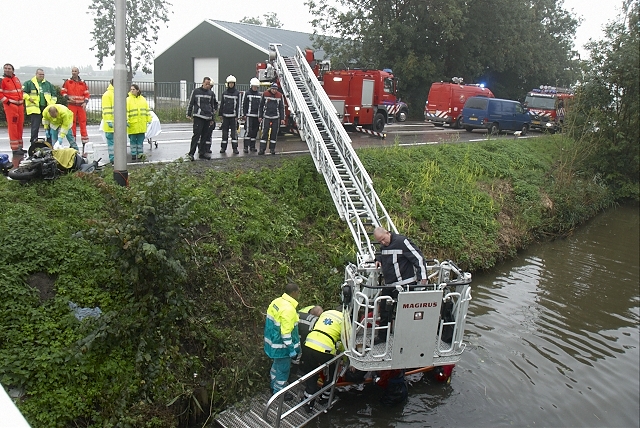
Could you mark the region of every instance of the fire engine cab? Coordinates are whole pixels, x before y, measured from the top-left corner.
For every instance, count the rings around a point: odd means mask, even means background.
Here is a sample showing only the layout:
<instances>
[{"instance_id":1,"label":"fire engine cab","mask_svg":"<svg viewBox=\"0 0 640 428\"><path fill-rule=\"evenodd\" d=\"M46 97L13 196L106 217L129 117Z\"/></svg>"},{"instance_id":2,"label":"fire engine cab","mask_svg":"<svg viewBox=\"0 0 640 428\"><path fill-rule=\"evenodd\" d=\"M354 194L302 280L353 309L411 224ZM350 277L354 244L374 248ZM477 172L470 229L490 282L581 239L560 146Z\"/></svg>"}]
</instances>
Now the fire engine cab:
<instances>
[{"instance_id":1,"label":"fire engine cab","mask_svg":"<svg viewBox=\"0 0 640 428\"><path fill-rule=\"evenodd\" d=\"M343 125L352 125L358 127L364 127L378 133L382 132L386 124L392 124L397 117L400 121L406 120L408 109L406 103L397 99L397 80L390 69L378 70L351 69L345 70L331 70L331 65L329 61L320 61L315 59L313 50L307 49L305 53L305 58L334 106ZM262 82L280 81L270 58L267 63L257 63L257 78ZM295 133L295 123L291 118L289 109L287 107L287 128ZM288 107L288 101L285 96L285 103Z\"/></svg>"},{"instance_id":2,"label":"fire engine cab","mask_svg":"<svg viewBox=\"0 0 640 428\"><path fill-rule=\"evenodd\" d=\"M453 77L452 83L446 82L434 82L431 86L425 106L424 114L425 120L437 124L442 124L447 123L452 127L457 129L461 127L461 116L462 109L467 99L474 96L483 96L493 98L494 94L482 84L464 84L462 78L458 77Z\"/></svg>"},{"instance_id":3,"label":"fire engine cab","mask_svg":"<svg viewBox=\"0 0 640 428\"><path fill-rule=\"evenodd\" d=\"M565 113L566 109L575 96L571 89L542 86L538 89L534 89L527 94L525 100L524 105L528 110L532 120L530 127L533 130L546 131L553 133L561 129L564 121Z\"/></svg>"}]
</instances>

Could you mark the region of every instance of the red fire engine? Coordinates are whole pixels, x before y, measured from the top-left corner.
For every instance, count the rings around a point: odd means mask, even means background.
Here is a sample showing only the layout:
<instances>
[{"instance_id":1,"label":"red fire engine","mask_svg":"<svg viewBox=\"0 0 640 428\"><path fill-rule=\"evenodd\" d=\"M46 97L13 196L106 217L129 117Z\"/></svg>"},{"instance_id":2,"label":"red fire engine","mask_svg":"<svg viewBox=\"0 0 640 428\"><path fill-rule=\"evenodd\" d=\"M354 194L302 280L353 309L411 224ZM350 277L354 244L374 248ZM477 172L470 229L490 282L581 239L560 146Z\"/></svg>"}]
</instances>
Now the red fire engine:
<instances>
[{"instance_id":1,"label":"red fire engine","mask_svg":"<svg viewBox=\"0 0 640 428\"><path fill-rule=\"evenodd\" d=\"M547 131L553 133L561 129L564 121L565 110L573 99L575 95L571 89L542 86L538 89L534 89L527 94L524 104L528 110L532 120L530 127L533 130Z\"/></svg>"},{"instance_id":2,"label":"red fire engine","mask_svg":"<svg viewBox=\"0 0 640 428\"><path fill-rule=\"evenodd\" d=\"M397 81L391 70L364 70L360 69L338 70L330 70L330 63L326 61L316 61L312 50L308 49L305 52L307 60L336 109L343 124L364 127L378 133L382 132L386 124L393 123L397 117L402 121L406 120L408 109L405 103L397 99ZM261 82L272 81L277 81L273 67L268 63L257 63L257 77ZM287 107L287 128L295 133L295 123L291 118Z\"/></svg>"},{"instance_id":3,"label":"red fire engine","mask_svg":"<svg viewBox=\"0 0 640 428\"><path fill-rule=\"evenodd\" d=\"M474 96L483 96L493 98L494 94L487 88L480 84L463 84L463 79L458 77L453 77L452 83L444 82L435 82L431 86L425 106L424 112L425 120L438 124L448 123L453 128L460 128L461 117L460 116L463 107L467 99Z\"/></svg>"}]
</instances>

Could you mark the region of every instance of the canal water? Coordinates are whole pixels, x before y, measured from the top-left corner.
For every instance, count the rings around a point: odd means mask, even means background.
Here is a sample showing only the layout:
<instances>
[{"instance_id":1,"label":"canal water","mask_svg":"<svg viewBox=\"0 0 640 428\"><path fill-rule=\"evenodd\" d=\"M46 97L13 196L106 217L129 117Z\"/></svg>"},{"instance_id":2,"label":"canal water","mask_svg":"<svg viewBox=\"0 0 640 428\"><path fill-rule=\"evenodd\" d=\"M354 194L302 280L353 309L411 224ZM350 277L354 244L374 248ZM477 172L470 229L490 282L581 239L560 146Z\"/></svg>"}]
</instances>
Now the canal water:
<instances>
[{"instance_id":1,"label":"canal water","mask_svg":"<svg viewBox=\"0 0 640 428\"><path fill-rule=\"evenodd\" d=\"M332 410L309 424L315 427L485 427L505 426L526 427L638 427L640 423L639 264L639 211L637 206L622 206L601 214L567 238L533 246L491 272L474 275L472 298L466 329L467 349L454 371L450 385L436 383L426 376L413 382L406 403L393 407L384 407L378 401L382 392L375 386L367 386L362 392L340 393L340 400Z\"/></svg>"}]
</instances>

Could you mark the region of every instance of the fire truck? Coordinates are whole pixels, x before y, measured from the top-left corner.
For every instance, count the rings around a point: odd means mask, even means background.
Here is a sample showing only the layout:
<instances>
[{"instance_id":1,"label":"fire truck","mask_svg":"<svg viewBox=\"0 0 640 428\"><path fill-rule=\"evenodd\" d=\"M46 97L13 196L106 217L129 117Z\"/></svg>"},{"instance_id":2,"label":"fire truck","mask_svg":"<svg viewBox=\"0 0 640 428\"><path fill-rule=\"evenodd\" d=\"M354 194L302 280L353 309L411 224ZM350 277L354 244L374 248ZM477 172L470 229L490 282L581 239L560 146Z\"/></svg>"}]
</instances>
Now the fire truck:
<instances>
[{"instance_id":1,"label":"fire truck","mask_svg":"<svg viewBox=\"0 0 640 428\"><path fill-rule=\"evenodd\" d=\"M460 115L463 107L467 99L474 96L483 96L493 98L494 94L487 88L480 84L463 84L463 79L458 77L453 77L452 83L446 82L435 82L431 86L425 106L424 116L425 120L438 124L448 123L453 128L460 128L461 119Z\"/></svg>"},{"instance_id":2,"label":"fire truck","mask_svg":"<svg viewBox=\"0 0 640 428\"><path fill-rule=\"evenodd\" d=\"M393 376L401 383L406 369L413 373L432 371L437 381L448 382L455 365L465 350L464 331L471 295L471 273L462 271L452 260L426 260L427 284L386 285L376 262L381 243L376 240L374 230L379 226L397 234L398 230L373 186L373 182L359 158L330 98L324 90L300 48L294 57L284 57L278 53L278 45L271 44L275 56L272 63L302 139L306 142L316 169L323 177L338 214L351 232L355 249L354 260L345 266L344 279L340 287L342 317L341 340L345 351L273 394L266 390L219 414L215 421L223 428L243 426L254 427L302 427L337 403L336 389L349 379L343 378L347 371L387 379ZM305 393L307 379L315 379L324 371L321 389L311 395ZM385 325L380 322L381 310L392 311L391 322Z\"/></svg>"},{"instance_id":3,"label":"fire truck","mask_svg":"<svg viewBox=\"0 0 640 428\"><path fill-rule=\"evenodd\" d=\"M315 59L313 50L307 49L305 53L305 58L334 106L343 125L350 125L367 128L376 133L381 133L386 124L394 123L396 117L400 121L405 121L408 113L407 104L397 99L397 80L390 69L378 70L351 69L345 70L331 70L330 61L319 61ZM270 56L269 62L257 64L257 77L262 82L280 81L272 64L273 60ZM295 123L291 118L291 112L287 106L287 127L292 133L296 133ZM290 105L285 96L285 104Z\"/></svg>"},{"instance_id":4,"label":"fire truck","mask_svg":"<svg viewBox=\"0 0 640 428\"><path fill-rule=\"evenodd\" d=\"M534 89L527 93L524 104L528 110L532 120L530 127L533 130L546 131L552 133L561 130L564 120L565 114L565 110L574 98L574 94L571 89L542 86L541 85L539 89Z\"/></svg>"}]
</instances>

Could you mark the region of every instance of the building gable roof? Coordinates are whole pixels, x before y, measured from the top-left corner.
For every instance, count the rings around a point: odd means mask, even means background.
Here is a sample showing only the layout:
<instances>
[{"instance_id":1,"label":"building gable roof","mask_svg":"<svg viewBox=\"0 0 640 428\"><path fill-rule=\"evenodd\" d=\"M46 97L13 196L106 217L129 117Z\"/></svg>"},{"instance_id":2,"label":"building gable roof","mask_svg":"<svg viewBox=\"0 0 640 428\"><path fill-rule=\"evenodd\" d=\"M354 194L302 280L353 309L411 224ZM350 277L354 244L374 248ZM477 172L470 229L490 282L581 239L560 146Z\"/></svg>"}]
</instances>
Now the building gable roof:
<instances>
[{"instance_id":1,"label":"building gable roof","mask_svg":"<svg viewBox=\"0 0 640 428\"><path fill-rule=\"evenodd\" d=\"M281 44L278 49L283 56L295 56L297 46L303 50L312 47L312 43L311 34L271 27L267 27L244 23L237 23L208 19L207 22L263 52L268 55L268 48L270 43L276 43Z\"/></svg>"}]
</instances>

